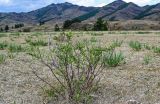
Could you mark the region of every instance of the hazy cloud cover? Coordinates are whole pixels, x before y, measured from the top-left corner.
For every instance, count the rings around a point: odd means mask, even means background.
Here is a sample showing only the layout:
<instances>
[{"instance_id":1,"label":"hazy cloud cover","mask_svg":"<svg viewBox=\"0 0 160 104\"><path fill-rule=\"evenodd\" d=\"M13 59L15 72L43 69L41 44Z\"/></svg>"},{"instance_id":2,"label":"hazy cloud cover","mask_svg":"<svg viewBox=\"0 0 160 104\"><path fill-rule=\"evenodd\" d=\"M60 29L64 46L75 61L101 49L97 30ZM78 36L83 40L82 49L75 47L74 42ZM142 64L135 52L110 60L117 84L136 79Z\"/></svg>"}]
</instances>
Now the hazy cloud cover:
<instances>
[{"instance_id":1,"label":"hazy cloud cover","mask_svg":"<svg viewBox=\"0 0 160 104\"><path fill-rule=\"evenodd\" d=\"M58 3L69 2L75 4L86 6L103 6L108 4L109 3L113 2L115 0L0 0L0 12L25 12L37 9L48 5L52 3ZM154 4L156 3L160 3L160 0L125 0L123 1L129 2L133 2L141 6Z\"/></svg>"}]
</instances>

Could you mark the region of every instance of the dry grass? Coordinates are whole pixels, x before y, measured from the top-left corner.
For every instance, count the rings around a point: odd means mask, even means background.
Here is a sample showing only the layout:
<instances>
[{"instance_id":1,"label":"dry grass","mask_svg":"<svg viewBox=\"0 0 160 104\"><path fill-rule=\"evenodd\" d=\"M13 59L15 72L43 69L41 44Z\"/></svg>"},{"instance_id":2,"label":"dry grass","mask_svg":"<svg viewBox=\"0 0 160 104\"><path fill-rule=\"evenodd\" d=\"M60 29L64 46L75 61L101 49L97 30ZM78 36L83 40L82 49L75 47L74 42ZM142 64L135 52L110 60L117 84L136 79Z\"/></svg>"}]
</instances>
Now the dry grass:
<instances>
[{"instance_id":1,"label":"dry grass","mask_svg":"<svg viewBox=\"0 0 160 104\"><path fill-rule=\"evenodd\" d=\"M160 56L151 50L143 49L137 52L131 49L127 44L131 41L139 41L142 43L146 43L152 46L159 46L160 42L160 35L157 34L157 32L151 32L147 34L137 34L137 32L124 32L120 34L116 30L116 34L107 34L110 32L103 32L104 35L98 36L94 36L97 41L93 43L99 44L105 46L110 46L114 40L124 41L120 47L116 47L115 51L119 52L120 51L124 53L126 63L116 67L110 67L105 70L101 76L102 76L101 84L102 86L101 90L92 96L96 98L93 104L126 104L127 101L131 100L135 100L144 104L160 104L160 79L159 81L160 73ZM32 68L36 69L38 73L41 77L45 79L49 82L54 82L54 79L52 79L47 68L39 63L37 60L33 60L31 56L26 54L26 52L18 52L14 59L7 58L0 66L0 103L5 104L21 104L52 104L52 103L56 104L60 104L65 103L62 99L58 101L54 99L46 97L43 92L42 88L46 88L45 84L40 82L38 78L34 76L32 72ZM25 34L14 38L14 36L6 36L0 38L0 42L6 41L8 43L20 44L24 47L28 47L30 45L26 42L26 38L30 37L33 39L42 39L48 41L51 34L51 38L60 33L41 33L44 35L31 35L34 33L22 33ZM88 32L81 33L77 32L73 39L74 42L80 41L86 39L90 40L93 36ZM152 58L148 64L144 64L144 57L149 54ZM0 54L8 54L7 48L6 50L0 50ZM43 47L41 46L42 49L48 50L48 46ZM54 45L54 39L50 44Z\"/></svg>"}]
</instances>

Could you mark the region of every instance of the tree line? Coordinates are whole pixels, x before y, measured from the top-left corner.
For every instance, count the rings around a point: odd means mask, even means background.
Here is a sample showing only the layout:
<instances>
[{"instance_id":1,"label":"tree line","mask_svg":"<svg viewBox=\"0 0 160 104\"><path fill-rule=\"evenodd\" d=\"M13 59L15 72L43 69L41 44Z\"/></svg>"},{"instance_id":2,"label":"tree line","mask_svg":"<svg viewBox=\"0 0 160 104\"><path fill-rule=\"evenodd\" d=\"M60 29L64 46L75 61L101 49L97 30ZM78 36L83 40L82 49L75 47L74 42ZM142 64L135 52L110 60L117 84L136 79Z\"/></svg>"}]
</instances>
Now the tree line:
<instances>
[{"instance_id":1,"label":"tree line","mask_svg":"<svg viewBox=\"0 0 160 104\"><path fill-rule=\"evenodd\" d=\"M8 25L4 25L6 26L0 28L0 32L7 32L11 29L10 28L14 29L15 27L15 29L24 27L24 24L22 23L18 23L20 24L15 24L14 26L10 27Z\"/></svg>"},{"instance_id":2,"label":"tree line","mask_svg":"<svg viewBox=\"0 0 160 104\"><path fill-rule=\"evenodd\" d=\"M107 31L108 29L108 22L102 19L103 18L98 18L96 22L95 22L93 27L92 30L95 31ZM62 27L60 28L58 24L56 24L54 29L56 30L54 31L57 31L71 29L71 25L75 23L80 23L81 21L77 19L72 19L74 20L67 20L64 22ZM87 30L86 28L85 30Z\"/></svg>"}]
</instances>

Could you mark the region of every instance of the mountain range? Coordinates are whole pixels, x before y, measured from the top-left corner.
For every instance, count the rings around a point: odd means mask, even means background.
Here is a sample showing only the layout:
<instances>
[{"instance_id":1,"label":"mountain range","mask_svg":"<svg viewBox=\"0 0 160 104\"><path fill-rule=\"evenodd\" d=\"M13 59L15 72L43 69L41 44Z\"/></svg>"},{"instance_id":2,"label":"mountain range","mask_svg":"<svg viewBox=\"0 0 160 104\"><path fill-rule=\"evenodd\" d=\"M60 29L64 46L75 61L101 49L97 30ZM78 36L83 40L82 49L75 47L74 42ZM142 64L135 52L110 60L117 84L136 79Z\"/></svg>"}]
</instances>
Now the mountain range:
<instances>
[{"instance_id":1,"label":"mountain range","mask_svg":"<svg viewBox=\"0 0 160 104\"><path fill-rule=\"evenodd\" d=\"M19 13L13 13L15 12L9 13L0 13L0 25L6 24L21 23L32 24L36 24L40 22L50 22L55 23L64 22L65 20L78 19L82 21L94 21L98 18L102 18L105 20L115 21L122 20L147 20L160 21L160 3L153 5L149 5L141 7L131 2L127 3L121 0L117 0L115 1L102 7L88 7L75 5L67 2L63 3L55 4L54 3L45 7L32 11L24 13L25 12Z\"/></svg>"}]
</instances>

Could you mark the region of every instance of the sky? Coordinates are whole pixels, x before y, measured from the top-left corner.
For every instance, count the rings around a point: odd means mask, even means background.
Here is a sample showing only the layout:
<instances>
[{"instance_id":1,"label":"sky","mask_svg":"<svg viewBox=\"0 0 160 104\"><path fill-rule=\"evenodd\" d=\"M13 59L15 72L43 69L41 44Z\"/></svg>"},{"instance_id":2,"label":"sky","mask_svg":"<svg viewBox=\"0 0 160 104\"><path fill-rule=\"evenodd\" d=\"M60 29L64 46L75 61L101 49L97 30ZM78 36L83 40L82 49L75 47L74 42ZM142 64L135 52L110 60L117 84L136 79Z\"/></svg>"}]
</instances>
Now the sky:
<instances>
[{"instance_id":1,"label":"sky","mask_svg":"<svg viewBox=\"0 0 160 104\"><path fill-rule=\"evenodd\" d=\"M114 1L115 0L0 0L0 12L26 12L38 9L39 8L44 7L50 4L55 3L60 3L69 2L73 4L76 4L84 6L92 6L101 7L110 3ZM136 3L137 5L142 6L146 5L150 5L158 3L160 3L160 0L123 0L123 1Z\"/></svg>"}]
</instances>

